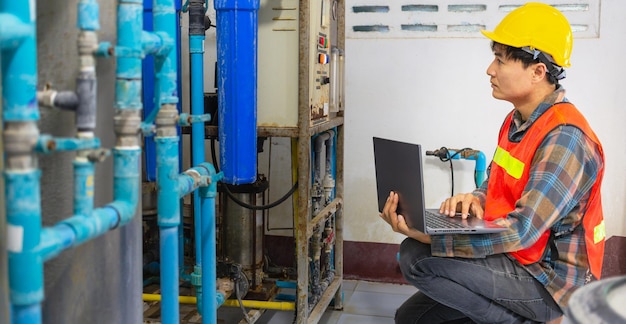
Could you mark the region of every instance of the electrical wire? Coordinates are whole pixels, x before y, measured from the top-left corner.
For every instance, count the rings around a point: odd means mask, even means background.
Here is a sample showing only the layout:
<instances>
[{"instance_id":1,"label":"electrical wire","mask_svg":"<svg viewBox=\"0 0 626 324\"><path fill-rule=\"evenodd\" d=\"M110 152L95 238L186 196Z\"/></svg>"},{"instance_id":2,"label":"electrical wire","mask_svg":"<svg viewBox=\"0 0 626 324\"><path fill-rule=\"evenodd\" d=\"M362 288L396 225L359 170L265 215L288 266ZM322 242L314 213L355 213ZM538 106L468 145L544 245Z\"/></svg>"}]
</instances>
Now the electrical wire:
<instances>
[{"instance_id":1,"label":"electrical wire","mask_svg":"<svg viewBox=\"0 0 626 324\"><path fill-rule=\"evenodd\" d=\"M451 176L451 193L450 197L454 196L454 170L452 160L458 155L466 151L471 150L471 148L464 148L457 151L452 155L450 155L448 148L444 147L442 147L438 150L439 154L435 155L443 162L449 162L450 164Z\"/></svg>"},{"instance_id":2,"label":"electrical wire","mask_svg":"<svg viewBox=\"0 0 626 324\"><path fill-rule=\"evenodd\" d=\"M239 289L239 280L242 280L239 278L235 284L235 291L236 297L239 303L240 309L242 310L246 323L252 323L252 322L244 306L243 305L242 298Z\"/></svg>"},{"instance_id":3,"label":"electrical wire","mask_svg":"<svg viewBox=\"0 0 626 324\"><path fill-rule=\"evenodd\" d=\"M229 189L227 185L223 186L229 198L242 207L253 210L264 210L272 208L277 206L286 200L297 190L298 186L298 182L296 181L290 190L283 196L276 201L272 203L265 205L252 205L242 201L235 197ZM216 162L217 160L215 150L215 140L213 137L211 140L211 155L217 172L219 172L219 168Z\"/></svg>"},{"instance_id":4,"label":"electrical wire","mask_svg":"<svg viewBox=\"0 0 626 324\"><path fill-rule=\"evenodd\" d=\"M297 190L298 186L298 182L296 182L292 188L282 197L274 202L266 205L252 205L242 201L232 194L227 185L223 186L229 198L242 207L247 208L253 210L263 210L272 208L277 206L286 200Z\"/></svg>"}]
</instances>

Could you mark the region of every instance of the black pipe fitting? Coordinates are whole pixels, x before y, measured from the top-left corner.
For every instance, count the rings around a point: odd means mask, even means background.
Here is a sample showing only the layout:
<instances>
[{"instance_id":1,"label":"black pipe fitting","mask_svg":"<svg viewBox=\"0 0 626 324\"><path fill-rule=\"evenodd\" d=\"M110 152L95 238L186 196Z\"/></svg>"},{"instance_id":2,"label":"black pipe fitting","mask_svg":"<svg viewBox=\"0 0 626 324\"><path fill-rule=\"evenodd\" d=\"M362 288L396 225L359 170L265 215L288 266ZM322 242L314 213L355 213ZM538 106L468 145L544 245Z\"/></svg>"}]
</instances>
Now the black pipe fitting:
<instances>
[{"instance_id":1,"label":"black pipe fitting","mask_svg":"<svg viewBox=\"0 0 626 324\"><path fill-rule=\"evenodd\" d=\"M188 9L189 13L189 36L205 36L205 18L204 1L200 0L190 0Z\"/></svg>"}]
</instances>

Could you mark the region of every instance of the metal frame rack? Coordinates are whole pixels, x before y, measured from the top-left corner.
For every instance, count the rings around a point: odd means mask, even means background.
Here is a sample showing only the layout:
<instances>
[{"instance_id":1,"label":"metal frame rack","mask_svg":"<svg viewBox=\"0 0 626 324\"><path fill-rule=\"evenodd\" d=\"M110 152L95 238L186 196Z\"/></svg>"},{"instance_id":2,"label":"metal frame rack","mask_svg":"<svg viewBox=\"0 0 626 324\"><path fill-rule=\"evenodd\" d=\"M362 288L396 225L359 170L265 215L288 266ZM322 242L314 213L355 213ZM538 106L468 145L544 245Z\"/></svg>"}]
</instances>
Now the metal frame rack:
<instances>
[{"instance_id":1,"label":"metal frame rack","mask_svg":"<svg viewBox=\"0 0 626 324\"><path fill-rule=\"evenodd\" d=\"M343 109L331 117L328 121L311 125L311 108L310 104L312 96L310 84L310 70L312 38L318 36L312 34L309 27L313 18L311 12L310 3L306 0L299 0L299 76L298 99L298 127L283 127L257 126L257 137L287 137L297 139L297 172L298 176L297 203L297 213L294 213L296 262L297 270L296 323L317 323L330 303L334 300L334 309L343 309L342 295L343 273L343 174L344 124ZM335 128L337 133L336 152L336 177L335 198L316 215L312 215L311 200L311 165L312 137L318 134ZM326 221L333 213L335 217L335 265L335 276L311 310L309 303L309 243L315 228ZM345 0L337 0L335 5L333 14L337 17L337 24L336 47L345 49ZM217 135L217 126L206 126L206 135Z\"/></svg>"}]
</instances>

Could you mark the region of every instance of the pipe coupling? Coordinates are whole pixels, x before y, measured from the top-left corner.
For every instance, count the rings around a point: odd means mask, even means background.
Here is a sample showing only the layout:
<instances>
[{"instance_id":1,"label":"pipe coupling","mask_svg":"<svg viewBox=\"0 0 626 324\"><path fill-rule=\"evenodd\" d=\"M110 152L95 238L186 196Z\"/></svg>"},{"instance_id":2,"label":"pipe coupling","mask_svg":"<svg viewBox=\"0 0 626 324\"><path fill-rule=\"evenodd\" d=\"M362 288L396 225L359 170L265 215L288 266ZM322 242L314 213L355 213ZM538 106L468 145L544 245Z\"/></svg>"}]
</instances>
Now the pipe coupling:
<instances>
[{"instance_id":1,"label":"pipe coupling","mask_svg":"<svg viewBox=\"0 0 626 324\"><path fill-rule=\"evenodd\" d=\"M7 122L3 131L3 137L5 157L5 169L22 170L36 168L37 164L34 148L36 146L39 136L39 131L35 123L36 122Z\"/></svg>"},{"instance_id":2,"label":"pipe coupling","mask_svg":"<svg viewBox=\"0 0 626 324\"><path fill-rule=\"evenodd\" d=\"M171 104L163 104L160 109L156 117L155 122L157 128L156 131L156 137L174 137L178 136L176 127L178 118L178 111L175 105Z\"/></svg>"},{"instance_id":3,"label":"pipe coupling","mask_svg":"<svg viewBox=\"0 0 626 324\"><path fill-rule=\"evenodd\" d=\"M78 38L78 51L80 59L80 67L81 71L88 70L95 70L95 60L93 54L97 51L99 46L98 41L97 33L93 31L80 31Z\"/></svg>"},{"instance_id":4,"label":"pipe coupling","mask_svg":"<svg viewBox=\"0 0 626 324\"><path fill-rule=\"evenodd\" d=\"M114 118L114 130L117 138L116 141L116 146L140 146L139 138L141 119L139 110L122 109L118 109Z\"/></svg>"}]
</instances>

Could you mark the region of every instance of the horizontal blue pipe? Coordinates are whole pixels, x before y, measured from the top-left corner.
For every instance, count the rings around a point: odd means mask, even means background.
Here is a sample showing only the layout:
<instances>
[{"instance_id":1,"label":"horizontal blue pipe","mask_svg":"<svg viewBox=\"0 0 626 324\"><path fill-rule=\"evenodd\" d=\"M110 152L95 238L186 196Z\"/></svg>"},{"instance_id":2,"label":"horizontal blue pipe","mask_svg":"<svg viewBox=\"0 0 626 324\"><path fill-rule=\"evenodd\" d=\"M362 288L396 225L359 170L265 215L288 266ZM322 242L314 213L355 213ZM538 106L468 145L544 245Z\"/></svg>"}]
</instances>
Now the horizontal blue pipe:
<instances>
[{"instance_id":1,"label":"horizontal blue pipe","mask_svg":"<svg viewBox=\"0 0 626 324\"><path fill-rule=\"evenodd\" d=\"M35 146L35 151L43 153L50 153L56 151L73 151L100 148L100 140L97 138L56 138L50 135L42 134L39 138Z\"/></svg>"},{"instance_id":2,"label":"horizontal blue pipe","mask_svg":"<svg viewBox=\"0 0 626 324\"><path fill-rule=\"evenodd\" d=\"M210 176L209 169L209 163L204 162L199 165L189 169L178 176L178 180L179 196L181 198L192 192L198 188L204 186L208 185L209 177ZM200 181L195 181L195 179L187 173L191 171L196 172L200 175Z\"/></svg>"},{"instance_id":3,"label":"horizontal blue pipe","mask_svg":"<svg viewBox=\"0 0 626 324\"><path fill-rule=\"evenodd\" d=\"M211 114L191 115L185 113L181 113L179 116L179 120L178 125L181 126L187 126L191 125L192 127L192 139L193 137L193 127L194 125L198 125L203 128L202 129L202 136L204 133L204 128L203 130L204 125L201 123L207 122L211 120ZM204 143L204 137L202 137L202 143Z\"/></svg>"},{"instance_id":4,"label":"horizontal blue pipe","mask_svg":"<svg viewBox=\"0 0 626 324\"><path fill-rule=\"evenodd\" d=\"M72 246L76 240L76 234L69 224L60 223L52 227L47 227L42 229L41 234L40 253L44 262L52 259L57 256L66 249Z\"/></svg>"},{"instance_id":5,"label":"horizontal blue pipe","mask_svg":"<svg viewBox=\"0 0 626 324\"><path fill-rule=\"evenodd\" d=\"M87 214L76 214L71 217L60 222L55 226L42 229L41 234L40 252L43 259L48 260L56 256L64 250L81 244L105 233L110 230L128 223L136 213L138 205L139 179L139 163L140 149L123 149L115 148L114 153L114 201L101 208L96 209ZM84 190L90 190L86 186ZM88 174L92 172L87 170Z\"/></svg>"}]
</instances>

